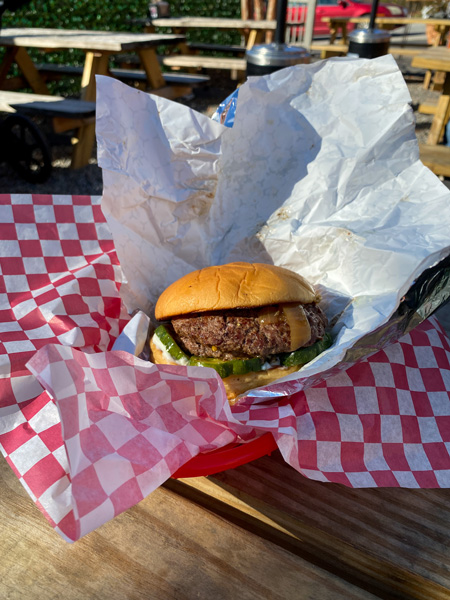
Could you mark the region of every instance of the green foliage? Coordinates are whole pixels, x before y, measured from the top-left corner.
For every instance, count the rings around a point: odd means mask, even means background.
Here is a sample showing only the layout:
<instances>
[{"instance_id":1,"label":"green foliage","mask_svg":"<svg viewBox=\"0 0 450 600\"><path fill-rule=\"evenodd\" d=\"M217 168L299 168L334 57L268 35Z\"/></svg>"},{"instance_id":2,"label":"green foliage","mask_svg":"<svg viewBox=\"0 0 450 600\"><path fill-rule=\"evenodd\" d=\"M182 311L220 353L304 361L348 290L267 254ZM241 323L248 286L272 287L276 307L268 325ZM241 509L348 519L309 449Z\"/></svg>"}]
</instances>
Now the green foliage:
<instances>
[{"instance_id":1,"label":"green foliage","mask_svg":"<svg viewBox=\"0 0 450 600\"><path fill-rule=\"evenodd\" d=\"M33 0L31 2L14 13L6 12L3 18L3 27L41 27L75 29L83 29L142 32L142 25L132 22L136 19L147 17L148 2L144 0L118 0L111 2L103 0L47 0L43 1ZM205 2L201 0L172 0L170 4L171 16L202 16L231 18L240 16L240 0L212 0Z\"/></svg>"},{"instance_id":2,"label":"green foliage","mask_svg":"<svg viewBox=\"0 0 450 600\"><path fill-rule=\"evenodd\" d=\"M129 23L129 19L144 16L146 11L146 3L141 0L130 1L106 2L102 0L47 0L43 1L34 0L14 13L5 13L3 20L3 26L26 27L40 27L74 29L87 29L121 31L132 30Z\"/></svg>"}]
</instances>

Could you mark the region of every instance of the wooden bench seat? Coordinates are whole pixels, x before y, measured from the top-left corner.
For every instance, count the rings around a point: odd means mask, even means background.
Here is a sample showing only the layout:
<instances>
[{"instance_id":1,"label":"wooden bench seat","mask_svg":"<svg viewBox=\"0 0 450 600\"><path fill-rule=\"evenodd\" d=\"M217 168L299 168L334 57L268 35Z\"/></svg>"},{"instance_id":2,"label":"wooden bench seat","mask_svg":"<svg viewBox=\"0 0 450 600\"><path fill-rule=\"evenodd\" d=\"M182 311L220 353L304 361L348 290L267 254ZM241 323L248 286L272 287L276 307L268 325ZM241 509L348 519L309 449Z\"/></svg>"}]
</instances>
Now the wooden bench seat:
<instances>
[{"instance_id":1,"label":"wooden bench seat","mask_svg":"<svg viewBox=\"0 0 450 600\"><path fill-rule=\"evenodd\" d=\"M12 91L0 91L0 110L4 112L25 112L29 114L37 114L52 118L59 117L74 119L85 119L95 117L95 102L91 102L75 99L70 99L58 96L16 92Z\"/></svg>"},{"instance_id":2,"label":"wooden bench seat","mask_svg":"<svg viewBox=\"0 0 450 600\"><path fill-rule=\"evenodd\" d=\"M419 144L420 154L420 159L429 169L439 176L450 177L450 147L443 145L433 145Z\"/></svg>"},{"instance_id":3,"label":"wooden bench seat","mask_svg":"<svg viewBox=\"0 0 450 600\"><path fill-rule=\"evenodd\" d=\"M45 77L56 79L66 75L73 76L81 76L84 68L79 66L45 63L37 65L38 71ZM166 83L170 85L183 85L192 87L208 83L210 79L207 75L184 73L162 73ZM135 81L141 83L147 83L147 77L145 71L141 69L134 69L114 68L109 70L111 75L123 81Z\"/></svg>"},{"instance_id":4,"label":"wooden bench seat","mask_svg":"<svg viewBox=\"0 0 450 600\"><path fill-rule=\"evenodd\" d=\"M73 99L50 95L44 95L0 90L0 111L21 113L31 116L41 116L51 119L54 132L60 134L71 131L76 129L76 134L70 137L74 150L71 168L78 168L85 165L84 160L80 160L78 149L83 148L83 144L86 137L86 132L95 124L95 102Z\"/></svg>"},{"instance_id":5,"label":"wooden bench seat","mask_svg":"<svg viewBox=\"0 0 450 600\"><path fill-rule=\"evenodd\" d=\"M164 78L168 84L182 84L194 86L203 84L210 81L210 77L206 75L186 73L163 73ZM114 69L110 69L110 74L118 79L125 81L136 81L144 83L147 81L146 73L142 70L136 69L112 68Z\"/></svg>"},{"instance_id":6,"label":"wooden bench seat","mask_svg":"<svg viewBox=\"0 0 450 600\"><path fill-rule=\"evenodd\" d=\"M236 55L244 55L246 51L246 46L236 45L212 44L204 43L190 42L186 44L188 48L193 51L198 51L219 52L228 53Z\"/></svg>"},{"instance_id":7,"label":"wooden bench seat","mask_svg":"<svg viewBox=\"0 0 450 600\"><path fill-rule=\"evenodd\" d=\"M326 43L321 44L319 43L312 43L309 49L313 52L319 52L322 59L328 58L334 56L342 56L347 54L348 50L348 46L343 44L338 43L334 44Z\"/></svg>"},{"instance_id":8,"label":"wooden bench seat","mask_svg":"<svg viewBox=\"0 0 450 600\"><path fill-rule=\"evenodd\" d=\"M163 65L168 67L175 68L179 67L184 68L199 68L225 70L245 72L246 68L246 62L245 58L229 57L218 57L195 55L179 54L181 55L173 55L163 56L161 60Z\"/></svg>"}]
</instances>

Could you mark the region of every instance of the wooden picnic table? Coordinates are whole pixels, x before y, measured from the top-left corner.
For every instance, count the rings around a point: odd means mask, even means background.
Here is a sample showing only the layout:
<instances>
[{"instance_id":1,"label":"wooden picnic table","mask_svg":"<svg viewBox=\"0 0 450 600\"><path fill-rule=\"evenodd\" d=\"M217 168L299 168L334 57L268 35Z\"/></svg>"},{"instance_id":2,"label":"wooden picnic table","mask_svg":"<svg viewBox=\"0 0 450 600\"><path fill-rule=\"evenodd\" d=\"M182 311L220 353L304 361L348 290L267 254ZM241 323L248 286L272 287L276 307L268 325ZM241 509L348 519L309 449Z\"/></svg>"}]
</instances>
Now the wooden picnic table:
<instances>
[{"instance_id":1,"label":"wooden picnic table","mask_svg":"<svg viewBox=\"0 0 450 600\"><path fill-rule=\"evenodd\" d=\"M243 54L257 43L265 42L266 34L276 30L276 20L270 19L252 19L201 17L168 17L170 18L146 19L133 20L133 24L141 24L146 32L154 32L156 28L168 28L175 33L184 34L191 30L207 29L218 30L233 30L239 32L244 44L238 49L232 46L225 47L214 44L201 44L199 49L235 53L239 49L241 56L217 56L199 55L195 46L184 43L178 45L180 53L162 57L162 63L168 68L199 69L221 69L230 71L232 79L241 80L245 78L246 62Z\"/></svg>"},{"instance_id":2,"label":"wooden picnic table","mask_svg":"<svg viewBox=\"0 0 450 600\"><path fill-rule=\"evenodd\" d=\"M5 598L31 600L42 597L75 600L94 597L99 600L165 600L194 598L300 600L374 600L381 597L409 600L445 600L450 594L450 558L447 551L450 525L450 490L350 489L340 485L308 480L288 466L277 451L271 455L213 476L169 481L138 504L73 544L68 544L50 527L4 459L0 457L0 541L2 552L0 595Z\"/></svg>"},{"instance_id":3,"label":"wooden picnic table","mask_svg":"<svg viewBox=\"0 0 450 600\"><path fill-rule=\"evenodd\" d=\"M82 50L85 54L84 68L81 80L81 101L95 101L95 74L108 74L109 59L113 55L131 52L136 52L147 77L149 85L153 92L170 98L174 92L166 84L156 54L156 47L163 44L176 45L184 40L183 36L174 34L126 33L106 31L95 31L29 28L7 28L0 30L0 46L6 47L6 52L0 67L0 90L6 83L7 75L13 62L17 63L30 88L37 94L50 94L49 90L43 77L36 67L28 52L30 48L41 49L45 51L54 51L72 49ZM88 123L79 128L77 137L79 141L75 146L72 162L72 167L79 167L86 164L91 156L95 135L95 127L93 123Z\"/></svg>"},{"instance_id":4,"label":"wooden picnic table","mask_svg":"<svg viewBox=\"0 0 450 600\"><path fill-rule=\"evenodd\" d=\"M244 37L245 45L249 50L256 43L262 42L267 31L275 31L276 27L276 20L262 20L233 18L197 17L167 17L169 18L147 19L143 19L132 21L135 23L139 23L144 27L146 31L154 31L155 27L166 27L170 28L176 33L184 33L189 30L200 29L236 30Z\"/></svg>"},{"instance_id":5,"label":"wooden picnic table","mask_svg":"<svg viewBox=\"0 0 450 600\"><path fill-rule=\"evenodd\" d=\"M433 26L437 34L434 45L444 45L448 33L450 29L450 19L443 19L412 17L376 17L376 27L383 29L391 30L401 26L406 26L414 24L420 24ZM322 21L328 23L330 28L330 44L335 43L337 35L341 32L341 36L340 43L344 44L348 44L348 24L361 24L368 23L368 17L323 17Z\"/></svg>"}]
</instances>

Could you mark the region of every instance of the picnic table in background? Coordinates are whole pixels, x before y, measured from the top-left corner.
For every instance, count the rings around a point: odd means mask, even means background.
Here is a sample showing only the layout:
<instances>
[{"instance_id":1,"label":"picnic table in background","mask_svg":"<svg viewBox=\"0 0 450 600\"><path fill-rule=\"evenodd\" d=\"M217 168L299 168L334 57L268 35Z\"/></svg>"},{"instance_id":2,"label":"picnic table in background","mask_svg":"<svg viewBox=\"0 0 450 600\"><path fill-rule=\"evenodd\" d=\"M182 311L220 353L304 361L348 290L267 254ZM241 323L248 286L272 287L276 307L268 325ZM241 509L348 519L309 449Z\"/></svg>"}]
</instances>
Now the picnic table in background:
<instances>
[{"instance_id":1,"label":"picnic table in background","mask_svg":"<svg viewBox=\"0 0 450 600\"><path fill-rule=\"evenodd\" d=\"M419 17L376 17L376 27L381 29L392 30L399 27L419 24L432 26L437 33L436 39L434 43L435 46L444 45L450 28L450 19L423 18ZM335 43L337 35L341 32L340 44L348 44L348 24L360 25L368 24L368 17L323 17L323 21L329 23L330 31L330 44Z\"/></svg>"},{"instance_id":2,"label":"picnic table in background","mask_svg":"<svg viewBox=\"0 0 450 600\"><path fill-rule=\"evenodd\" d=\"M245 41L245 46L248 50L256 43L260 43L264 41L264 36L267 31L274 31L276 28L276 21L263 19L259 20L255 19L224 18L206 17L169 17L150 20L145 19L141 21L142 25L149 31L154 30L155 27L169 27L176 33L184 33L188 30L197 29L232 30L238 31L243 37Z\"/></svg>"},{"instance_id":3,"label":"picnic table in background","mask_svg":"<svg viewBox=\"0 0 450 600\"><path fill-rule=\"evenodd\" d=\"M450 28L450 19L427 19L416 17L376 17L376 27L390 31L400 27L405 27L405 34L400 43L391 43L389 49L390 54L404 56L414 56L430 45L436 46L445 45ZM329 42L314 42L311 47L312 49L319 50L323 59L332 56L347 54L348 48L348 42L349 24L353 26L368 26L368 17L323 17L322 21L329 24L330 32L330 38ZM415 24L425 25L433 28L434 34L431 44L409 43L407 28ZM425 80L424 87L428 87L431 76L431 74L427 74Z\"/></svg>"},{"instance_id":4,"label":"picnic table in background","mask_svg":"<svg viewBox=\"0 0 450 600\"><path fill-rule=\"evenodd\" d=\"M138 33L126 33L106 31L92 31L28 28L10 28L0 30L0 46L7 48L0 69L0 89L7 89L11 83L7 76L13 63L17 64L27 84L35 94L50 95L45 78L29 55L28 49L33 48L45 51L55 51L71 49L79 49L85 53L85 60L81 78L81 102L95 102L95 74L109 75L109 61L111 56L128 52L135 52L145 73L149 86L153 93L172 98L178 93L177 89L167 85L159 64L155 47L162 45L176 45L184 40L184 36L172 34ZM78 141L74 147L72 162L74 168L85 165L91 156L95 135L95 126L91 119L80 124L77 134ZM72 129L75 123L69 113L65 124L62 118L59 123L59 131Z\"/></svg>"},{"instance_id":5,"label":"picnic table in background","mask_svg":"<svg viewBox=\"0 0 450 600\"><path fill-rule=\"evenodd\" d=\"M246 62L244 55L246 50L252 48L255 43L261 43L265 41L266 34L275 32L276 26L276 21L272 19L252 19L201 17L174 17L151 19L141 19L133 20L133 24L141 24L146 32L154 32L156 28L168 28L175 33L184 35L189 31L197 31L203 29L209 30L236 31L241 34L242 44L238 46L211 44L183 43L178 45L179 54L164 55L161 59L164 66L172 68L197 69L221 69L230 71L232 79L243 79L246 69ZM205 51L213 51L225 54L232 54L232 56L223 56L198 54Z\"/></svg>"}]
</instances>

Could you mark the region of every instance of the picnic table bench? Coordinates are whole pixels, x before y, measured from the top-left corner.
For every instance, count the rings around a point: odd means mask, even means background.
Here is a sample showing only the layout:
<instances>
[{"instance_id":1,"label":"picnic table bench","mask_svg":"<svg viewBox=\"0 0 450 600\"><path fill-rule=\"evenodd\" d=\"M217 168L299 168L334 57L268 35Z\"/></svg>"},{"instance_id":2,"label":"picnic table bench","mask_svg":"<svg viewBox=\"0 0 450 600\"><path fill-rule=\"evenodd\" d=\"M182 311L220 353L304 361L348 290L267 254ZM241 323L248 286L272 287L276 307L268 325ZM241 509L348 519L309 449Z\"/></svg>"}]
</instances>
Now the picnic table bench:
<instances>
[{"instance_id":1,"label":"picnic table bench","mask_svg":"<svg viewBox=\"0 0 450 600\"><path fill-rule=\"evenodd\" d=\"M0 112L19 112L34 116L38 115L48 117L53 119L54 130L59 134L70 129L82 127L93 123L95 118L95 102L68 98L52 95L43 95L0 90Z\"/></svg>"},{"instance_id":2,"label":"picnic table bench","mask_svg":"<svg viewBox=\"0 0 450 600\"><path fill-rule=\"evenodd\" d=\"M210 78L206 75L177 72L164 72L162 75L166 84L173 86L178 86L176 95L181 96L190 92L192 88L209 82ZM38 71L45 79L57 80L66 75L77 77L83 76L83 67L79 66L49 63L37 63L36 67ZM141 69L120 68L108 67L108 75L126 82L132 82L138 84L144 89L148 88L148 80L146 72Z\"/></svg>"},{"instance_id":3,"label":"picnic table bench","mask_svg":"<svg viewBox=\"0 0 450 600\"><path fill-rule=\"evenodd\" d=\"M108 74L110 56L128 52L135 52L138 56L149 86L154 93L174 98L179 91L176 87L168 85L162 74L156 54L156 47L164 44L175 45L183 41L183 36L171 34L139 34L104 31L82 31L58 29L23 28L10 28L0 30L0 45L6 48L0 68L0 89L8 85L7 75L13 63L17 64L27 84L36 95L51 95L44 79L28 53L29 47L48 51L57 51L65 49L79 49L85 53L85 60L81 78L80 88L82 101L95 102L95 74ZM83 121L74 138L77 142L74 147L71 167L76 168L86 165L90 159L95 138L95 126L93 122ZM34 106L45 108L42 104ZM186 86L182 89L185 94Z\"/></svg>"},{"instance_id":4,"label":"picnic table bench","mask_svg":"<svg viewBox=\"0 0 450 600\"><path fill-rule=\"evenodd\" d=\"M179 44L178 48L180 52L164 55L161 59L163 65L170 68L197 69L214 69L230 71L231 79L243 79L246 69L246 59L242 57L246 50L252 48L254 44L263 42L267 32L275 32L276 26L276 21L272 19L246 19L194 17L171 18L145 19L140 19L132 21L142 25L146 31L151 32L161 28L168 28L175 33L184 34L190 30L208 29L223 30L233 30L240 33L244 43L239 46L234 45L189 43ZM223 56L199 54L199 51L231 54L233 56Z\"/></svg>"}]
</instances>

